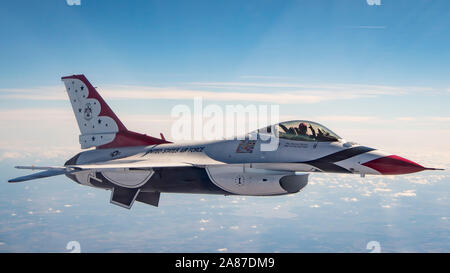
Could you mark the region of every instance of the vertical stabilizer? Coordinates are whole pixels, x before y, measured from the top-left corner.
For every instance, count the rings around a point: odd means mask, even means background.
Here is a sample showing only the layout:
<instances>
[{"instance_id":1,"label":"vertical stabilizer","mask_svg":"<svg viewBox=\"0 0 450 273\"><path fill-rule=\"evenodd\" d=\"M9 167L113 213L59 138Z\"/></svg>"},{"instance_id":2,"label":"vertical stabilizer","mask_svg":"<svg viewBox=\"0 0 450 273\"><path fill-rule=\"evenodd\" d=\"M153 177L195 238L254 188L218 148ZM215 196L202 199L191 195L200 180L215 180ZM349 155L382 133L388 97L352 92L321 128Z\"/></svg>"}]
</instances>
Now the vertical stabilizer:
<instances>
[{"instance_id":1,"label":"vertical stabilizer","mask_svg":"<svg viewBox=\"0 0 450 273\"><path fill-rule=\"evenodd\" d=\"M81 133L79 139L82 149L93 147L102 148L110 148L132 146L143 146L156 144L169 143L165 140L152 137L130 131L123 124L84 75L74 75L61 78L64 83L71 102L72 107Z\"/></svg>"}]
</instances>

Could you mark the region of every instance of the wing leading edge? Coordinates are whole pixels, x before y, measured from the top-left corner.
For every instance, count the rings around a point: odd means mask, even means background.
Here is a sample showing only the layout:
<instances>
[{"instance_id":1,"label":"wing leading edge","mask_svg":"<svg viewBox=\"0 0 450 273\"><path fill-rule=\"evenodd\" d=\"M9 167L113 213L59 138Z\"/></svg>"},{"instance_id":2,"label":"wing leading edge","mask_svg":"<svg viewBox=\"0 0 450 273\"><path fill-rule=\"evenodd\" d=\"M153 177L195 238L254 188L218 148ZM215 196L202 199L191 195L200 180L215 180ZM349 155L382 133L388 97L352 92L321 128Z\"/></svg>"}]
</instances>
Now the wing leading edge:
<instances>
[{"instance_id":1,"label":"wing leading edge","mask_svg":"<svg viewBox=\"0 0 450 273\"><path fill-rule=\"evenodd\" d=\"M216 161L217 162L210 162L207 164L200 164L188 162L150 162L146 160L139 161L139 160L118 161L110 161L99 163L73 165L69 165L62 167L50 167L28 166L15 166L19 169L39 170L43 170L43 171L29 175L23 176L8 180L9 183L14 183L43 178L66 174L70 174L87 171L106 171L110 172L117 171L123 172L125 170L140 170L138 169L146 170L156 168L179 167L205 167L211 165L219 165L224 163Z\"/></svg>"},{"instance_id":2,"label":"wing leading edge","mask_svg":"<svg viewBox=\"0 0 450 273\"><path fill-rule=\"evenodd\" d=\"M37 179L55 176L75 172L73 171L69 171L64 168L60 168L62 169L50 169L36 173L24 176L23 176L8 180L9 183L14 183L27 181Z\"/></svg>"}]
</instances>

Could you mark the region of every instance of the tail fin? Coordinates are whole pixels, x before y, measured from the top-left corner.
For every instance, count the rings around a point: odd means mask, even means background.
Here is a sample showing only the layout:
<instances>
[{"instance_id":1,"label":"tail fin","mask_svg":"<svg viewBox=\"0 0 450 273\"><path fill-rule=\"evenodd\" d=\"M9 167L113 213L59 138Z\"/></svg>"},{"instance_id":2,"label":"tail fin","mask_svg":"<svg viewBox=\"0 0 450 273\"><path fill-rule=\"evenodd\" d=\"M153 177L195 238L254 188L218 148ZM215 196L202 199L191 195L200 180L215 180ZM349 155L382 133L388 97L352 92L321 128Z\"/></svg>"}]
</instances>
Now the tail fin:
<instances>
[{"instance_id":1,"label":"tail fin","mask_svg":"<svg viewBox=\"0 0 450 273\"><path fill-rule=\"evenodd\" d=\"M129 131L106 103L96 90L87 79L84 75L73 75L60 78L64 83L71 102L72 106L81 134L79 138L80 144L83 149L94 147L99 149L132 146L141 146L166 143L171 143L164 139L160 139L141 134L135 132Z\"/></svg>"}]
</instances>

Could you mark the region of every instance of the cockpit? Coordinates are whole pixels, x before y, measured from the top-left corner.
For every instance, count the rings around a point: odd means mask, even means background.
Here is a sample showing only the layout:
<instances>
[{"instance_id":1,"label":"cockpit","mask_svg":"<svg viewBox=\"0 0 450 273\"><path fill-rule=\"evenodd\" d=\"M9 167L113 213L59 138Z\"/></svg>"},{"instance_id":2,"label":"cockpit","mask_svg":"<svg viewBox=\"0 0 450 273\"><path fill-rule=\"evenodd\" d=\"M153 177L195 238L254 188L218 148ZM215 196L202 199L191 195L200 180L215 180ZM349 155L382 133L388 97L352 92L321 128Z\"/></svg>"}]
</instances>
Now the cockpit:
<instances>
[{"instance_id":1,"label":"cockpit","mask_svg":"<svg viewBox=\"0 0 450 273\"><path fill-rule=\"evenodd\" d=\"M261 133L271 133L273 127L275 135L280 138L284 139L300 141L328 142L339 141L340 137L336 134L324 126L320 124L314 122L303 120L293 120L279 123L273 126L269 126L259 131Z\"/></svg>"}]
</instances>

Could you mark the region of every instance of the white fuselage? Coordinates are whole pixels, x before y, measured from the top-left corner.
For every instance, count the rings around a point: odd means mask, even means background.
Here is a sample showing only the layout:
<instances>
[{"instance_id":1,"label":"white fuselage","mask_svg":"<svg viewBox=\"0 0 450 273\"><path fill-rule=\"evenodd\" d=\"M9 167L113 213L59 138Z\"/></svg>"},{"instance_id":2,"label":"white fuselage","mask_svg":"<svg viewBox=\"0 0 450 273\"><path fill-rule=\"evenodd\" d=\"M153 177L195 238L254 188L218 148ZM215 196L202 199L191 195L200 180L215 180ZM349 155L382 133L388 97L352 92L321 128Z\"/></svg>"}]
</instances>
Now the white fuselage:
<instances>
[{"instance_id":1,"label":"white fuselage","mask_svg":"<svg viewBox=\"0 0 450 273\"><path fill-rule=\"evenodd\" d=\"M217 187L230 194L257 195L274 195L290 193L280 185L280 180L287 176L294 176L296 172L330 172L372 174L381 174L376 171L361 164L386 155L385 154L363 146L346 144L342 141L330 142L305 142L280 139L278 148L273 151L261 151L261 140L246 140L226 140L177 144L162 144L158 145L92 150L80 153L74 162L68 165L83 164L99 164L113 160L116 164L126 164L132 162L137 166L142 165L150 165L154 162L164 162L168 164L175 162L186 162L190 167L204 169L210 181ZM123 167L123 171L110 171L106 169L101 172L102 178L95 172L80 172L75 174L76 180L82 184L93 186L98 186L95 182L106 178L110 182L115 185L128 188L140 188L150 181L151 177L155 175L155 169L136 170ZM336 159L331 158L323 167L319 159L337 155ZM359 152L342 155L342 151L347 151L361 149Z\"/></svg>"}]
</instances>

